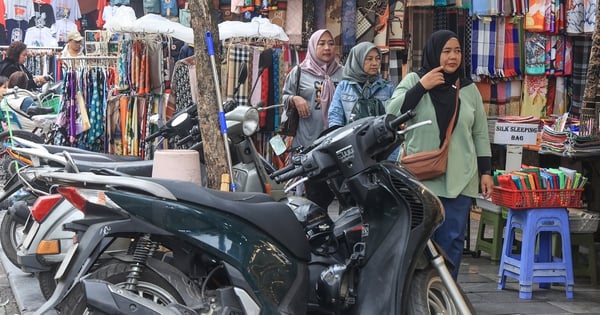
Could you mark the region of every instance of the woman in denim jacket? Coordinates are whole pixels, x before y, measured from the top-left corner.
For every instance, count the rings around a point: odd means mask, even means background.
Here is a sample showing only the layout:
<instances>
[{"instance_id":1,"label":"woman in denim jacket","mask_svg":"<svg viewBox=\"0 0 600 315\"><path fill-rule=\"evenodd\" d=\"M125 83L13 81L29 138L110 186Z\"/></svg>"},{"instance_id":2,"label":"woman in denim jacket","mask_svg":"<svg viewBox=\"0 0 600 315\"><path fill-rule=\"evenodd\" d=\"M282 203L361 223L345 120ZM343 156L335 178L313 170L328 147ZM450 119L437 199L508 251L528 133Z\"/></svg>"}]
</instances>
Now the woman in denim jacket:
<instances>
[{"instance_id":1,"label":"woman in denim jacket","mask_svg":"<svg viewBox=\"0 0 600 315\"><path fill-rule=\"evenodd\" d=\"M329 109L328 116L329 127L338 125L342 126L348 123L352 120L351 114L354 107L360 97L360 92L366 98L375 98L381 101L384 106L387 104L388 99L392 96L394 89L393 85L388 81L384 80L380 75L381 59L381 52L373 43L367 42L363 42L358 44L351 49L346 63L343 70L343 79L337 86Z\"/></svg>"}]
</instances>

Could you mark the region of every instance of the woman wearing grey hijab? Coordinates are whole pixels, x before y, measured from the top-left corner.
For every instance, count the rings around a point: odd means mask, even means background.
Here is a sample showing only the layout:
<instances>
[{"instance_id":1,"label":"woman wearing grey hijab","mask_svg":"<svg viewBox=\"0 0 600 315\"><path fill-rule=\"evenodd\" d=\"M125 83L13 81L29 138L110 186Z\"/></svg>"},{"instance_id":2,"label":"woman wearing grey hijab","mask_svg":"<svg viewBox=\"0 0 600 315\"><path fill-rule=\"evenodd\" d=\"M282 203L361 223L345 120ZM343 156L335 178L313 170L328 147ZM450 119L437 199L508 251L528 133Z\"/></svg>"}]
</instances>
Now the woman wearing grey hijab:
<instances>
[{"instance_id":1,"label":"woman wearing grey hijab","mask_svg":"<svg viewBox=\"0 0 600 315\"><path fill-rule=\"evenodd\" d=\"M367 42L362 42L353 47L350 52L343 70L343 79L336 88L328 113L329 128L337 125L342 126L360 117L356 117L356 111L355 106L360 99L378 99L384 106L392 95L394 90L393 85L380 76L381 58L381 52L373 43Z\"/></svg>"}]
</instances>

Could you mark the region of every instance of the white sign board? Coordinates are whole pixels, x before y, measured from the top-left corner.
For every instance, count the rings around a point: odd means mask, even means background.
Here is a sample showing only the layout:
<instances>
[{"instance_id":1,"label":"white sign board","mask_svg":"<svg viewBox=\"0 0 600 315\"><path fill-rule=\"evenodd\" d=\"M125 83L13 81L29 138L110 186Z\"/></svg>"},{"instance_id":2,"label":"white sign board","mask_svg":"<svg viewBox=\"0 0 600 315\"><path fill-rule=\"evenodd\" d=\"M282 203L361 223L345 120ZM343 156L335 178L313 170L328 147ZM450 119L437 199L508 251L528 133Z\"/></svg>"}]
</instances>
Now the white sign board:
<instances>
[{"instance_id":1,"label":"white sign board","mask_svg":"<svg viewBox=\"0 0 600 315\"><path fill-rule=\"evenodd\" d=\"M494 143L499 144L521 145L536 144L538 129L538 124L525 124L503 123L498 122L495 126Z\"/></svg>"}]
</instances>

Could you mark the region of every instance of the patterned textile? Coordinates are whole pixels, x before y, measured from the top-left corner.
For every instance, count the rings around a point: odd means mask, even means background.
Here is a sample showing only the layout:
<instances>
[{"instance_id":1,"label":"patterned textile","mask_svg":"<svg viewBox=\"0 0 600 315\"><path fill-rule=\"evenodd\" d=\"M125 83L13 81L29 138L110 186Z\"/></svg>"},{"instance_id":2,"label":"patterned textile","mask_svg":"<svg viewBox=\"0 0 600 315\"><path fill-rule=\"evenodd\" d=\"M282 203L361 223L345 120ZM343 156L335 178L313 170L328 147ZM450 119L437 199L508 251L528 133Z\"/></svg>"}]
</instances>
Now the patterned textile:
<instances>
[{"instance_id":1,"label":"patterned textile","mask_svg":"<svg viewBox=\"0 0 600 315\"><path fill-rule=\"evenodd\" d=\"M327 28L326 25L326 15L327 1L314 1L315 9L315 25L316 29L322 29ZM343 20L342 23L343 25Z\"/></svg>"},{"instance_id":2,"label":"patterned textile","mask_svg":"<svg viewBox=\"0 0 600 315\"><path fill-rule=\"evenodd\" d=\"M585 12L584 0L568 0L566 3L567 28L566 30L568 34L576 35L583 34L584 30Z\"/></svg>"},{"instance_id":3,"label":"patterned textile","mask_svg":"<svg viewBox=\"0 0 600 315\"><path fill-rule=\"evenodd\" d=\"M341 34L342 38L342 51L343 55L347 55L352 47L356 44L356 32L358 27L357 20L356 0L345 0L342 5L342 18L341 22L342 28Z\"/></svg>"},{"instance_id":4,"label":"patterned textile","mask_svg":"<svg viewBox=\"0 0 600 315\"><path fill-rule=\"evenodd\" d=\"M227 99L231 99L234 98L234 91L239 75L240 71L239 70L241 65L249 62L250 47L246 45L236 44L231 46L228 52L228 60L229 64L228 68L227 87ZM247 96L248 92L246 87L248 83L243 83L240 87L236 96L235 95L235 99L239 105L248 105L248 100Z\"/></svg>"},{"instance_id":5,"label":"patterned textile","mask_svg":"<svg viewBox=\"0 0 600 315\"><path fill-rule=\"evenodd\" d=\"M509 107L506 113L511 116L518 116L520 113L521 104L522 86L523 88L522 80L512 80L509 85L507 85L509 97Z\"/></svg>"},{"instance_id":6,"label":"patterned textile","mask_svg":"<svg viewBox=\"0 0 600 315\"><path fill-rule=\"evenodd\" d=\"M573 60L572 81L572 102L569 111L574 117L578 117L580 113L580 110L583 106L583 97L585 94L585 90L588 68L588 61L590 57L592 42L583 38L575 37L573 43L573 56L579 56Z\"/></svg>"},{"instance_id":7,"label":"patterned textile","mask_svg":"<svg viewBox=\"0 0 600 315\"><path fill-rule=\"evenodd\" d=\"M189 57L184 59L177 61L173 70L172 85L172 90L171 95L176 98L175 105L176 103L175 112L178 112L183 109L193 104L190 85L189 70L189 64L186 60L195 58Z\"/></svg>"},{"instance_id":8,"label":"patterned textile","mask_svg":"<svg viewBox=\"0 0 600 315\"><path fill-rule=\"evenodd\" d=\"M288 0L288 8L287 10L289 14L286 15L285 27L285 31L289 38L289 43L293 45L302 45L303 15L303 0Z\"/></svg>"},{"instance_id":9,"label":"patterned textile","mask_svg":"<svg viewBox=\"0 0 600 315\"><path fill-rule=\"evenodd\" d=\"M403 52L396 50L390 50L389 55L389 76L388 80L395 86L399 83L402 77L402 61L401 56Z\"/></svg>"},{"instance_id":10,"label":"patterned textile","mask_svg":"<svg viewBox=\"0 0 600 315\"><path fill-rule=\"evenodd\" d=\"M525 30L533 32L540 32L544 31L545 18L546 10L549 10L549 6L545 0L529 0L529 4L528 11L525 18Z\"/></svg>"},{"instance_id":11,"label":"patterned textile","mask_svg":"<svg viewBox=\"0 0 600 315\"><path fill-rule=\"evenodd\" d=\"M515 18L507 17L504 25L505 29L504 46L504 59L503 66L504 76L508 78L518 78L522 76L521 53L521 33L520 29L522 25L522 18Z\"/></svg>"},{"instance_id":12,"label":"patterned textile","mask_svg":"<svg viewBox=\"0 0 600 315\"><path fill-rule=\"evenodd\" d=\"M390 54L388 53L384 54L383 53L381 60L381 75L383 79L389 80L389 75L390 75L389 71L390 59Z\"/></svg>"},{"instance_id":13,"label":"patterned textile","mask_svg":"<svg viewBox=\"0 0 600 315\"><path fill-rule=\"evenodd\" d=\"M303 1L302 4L302 46L307 47L308 45L308 41L310 37L315 31L314 27L315 25L314 21L315 13L315 7L312 1ZM296 11L290 11L291 12L298 12Z\"/></svg>"},{"instance_id":14,"label":"patterned textile","mask_svg":"<svg viewBox=\"0 0 600 315\"><path fill-rule=\"evenodd\" d=\"M592 37L592 44L591 48L588 68L587 73L587 81L584 93L583 101L586 103L593 103L595 104L600 103L600 46L600 33L595 32Z\"/></svg>"},{"instance_id":15,"label":"patterned textile","mask_svg":"<svg viewBox=\"0 0 600 315\"><path fill-rule=\"evenodd\" d=\"M523 99L520 116L527 116L542 117L546 115L545 111L547 103L548 87L548 76L532 75L526 75L524 83Z\"/></svg>"},{"instance_id":16,"label":"patterned textile","mask_svg":"<svg viewBox=\"0 0 600 315\"><path fill-rule=\"evenodd\" d=\"M260 54L260 48L256 47L253 47L252 58L252 67L248 68L252 70L250 76L251 80L250 81L252 85L256 84L254 88L254 92L250 96L251 100L251 104L258 104L260 100L260 93L257 91L261 91L261 80L258 80L258 73Z\"/></svg>"},{"instance_id":17,"label":"patterned textile","mask_svg":"<svg viewBox=\"0 0 600 315\"><path fill-rule=\"evenodd\" d=\"M472 66L472 70L471 74L474 76L474 80L478 80L477 76L495 76L495 56L496 24L496 20L489 17L478 18L473 20L473 46L474 48L471 53Z\"/></svg>"},{"instance_id":18,"label":"patterned textile","mask_svg":"<svg viewBox=\"0 0 600 315\"><path fill-rule=\"evenodd\" d=\"M526 30L525 35L525 72L530 75L540 75L545 74L546 53L545 49L546 47L546 43L548 38L544 35L538 33L528 32Z\"/></svg>"},{"instance_id":19,"label":"patterned textile","mask_svg":"<svg viewBox=\"0 0 600 315\"><path fill-rule=\"evenodd\" d=\"M588 0L584 1L584 5L585 3L584 10L584 17L583 29L584 33L588 34L592 34L594 32L597 19L598 5L597 0Z\"/></svg>"},{"instance_id":20,"label":"patterned textile","mask_svg":"<svg viewBox=\"0 0 600 315\"><path fill-rule=\"evenodd\" d=\"M546 66L546 75L560 76L564 74L564 67L565 45L566 40L564 36L560 35L551 35L549 40L547 42L546 53L547 51Z\"/></svg>"},{"instance_id":21,"label":"patterned textile","mask_svg":"<svg viewBox=\"0 0 600 315\"><path fill-rule=\"evenodd\" d=\"M434 4L434 0L406 0L406 6L409 7L414 7L433 6Z\"/></svg>"},{"instance_id":22,"label":"patterned textile","mask_svg":"<svg viewBox=\"0 0 600 315\"><path fill-rule=\"evenodd\" d=\"M431 9L410 7L406 10L410 20L414 22L409 24L409 35L410 33L412 42L410 51L412 54L410 57L409 72L416 71L421 67L422 63L423 48L426 40L433 31L433 14Z\"/></svg>"},{"instance_id":23,"label":"patterned textile","mask_svg":"<svg viewBox=\"0 0 600 315\"><path fill-rule=\"evenodd\" d=\"M566 82L565 77L559 76L556 79L556 94L554 98L553 113L557 115L563 115L566 111L567 106Z\"/></svg>"},{"instance_id":24,"label":"patterned textile","mask_svg":"<svg viewBox=\"0 0 600 315\"><path fill-rule=\"evenodd\" d=\"M495 18L497 27L496 37L495 52L495 72L498 77L504 77L504 58L505 36L505 19L506 18L502 17Z\"/></svg>"}]
</instances>

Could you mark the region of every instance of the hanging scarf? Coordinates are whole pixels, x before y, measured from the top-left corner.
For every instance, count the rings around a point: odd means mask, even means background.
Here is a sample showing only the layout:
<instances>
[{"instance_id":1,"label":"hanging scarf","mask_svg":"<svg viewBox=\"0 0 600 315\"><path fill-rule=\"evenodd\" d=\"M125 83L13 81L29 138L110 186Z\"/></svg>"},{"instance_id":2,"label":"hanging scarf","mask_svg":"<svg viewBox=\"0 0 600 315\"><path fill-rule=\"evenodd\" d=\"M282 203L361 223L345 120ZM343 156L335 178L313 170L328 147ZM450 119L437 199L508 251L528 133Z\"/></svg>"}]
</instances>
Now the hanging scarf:
<instances>
[{"instance_id":1,"label":"hanging scarf","mask_svg":"<svg viewBox=\"0 0 600 315\"><path fill-rule=\"evenodd\" d=\"M328 30L322 29L313 33L308 42L308 52L306 57L300 65L301 69L313 75L323 79L320 99L325 122L328 122L327 115L329 106L335 90L335 86L330 77L334 75L341 67L339 63L335 58L328 62L324 62L319 59L316 52L318 43L324 33L328 32L333 39L333 35Z\"/></svg>"}]
</instances>

